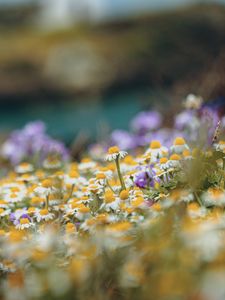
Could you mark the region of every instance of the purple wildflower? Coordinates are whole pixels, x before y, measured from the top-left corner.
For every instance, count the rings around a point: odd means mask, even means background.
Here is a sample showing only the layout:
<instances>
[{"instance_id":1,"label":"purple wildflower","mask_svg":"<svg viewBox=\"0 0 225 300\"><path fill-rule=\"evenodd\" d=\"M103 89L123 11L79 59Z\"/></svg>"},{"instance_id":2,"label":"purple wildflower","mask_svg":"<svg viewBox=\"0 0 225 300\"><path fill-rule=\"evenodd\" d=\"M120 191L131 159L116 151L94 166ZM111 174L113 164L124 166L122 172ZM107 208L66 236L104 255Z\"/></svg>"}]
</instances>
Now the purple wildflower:
<instances>
[{"instance_id":1,"label":"purple wildflower","mask_svg":"<svg viewBox=\"0 0 225 300\"><path fill-rule=\"evenodd\" d=\"M133 135L130 133L124 130L116 130L112 132L111 137L111 141L114 146L114 144L116 145L122 150L127 150L134 149L136 146L135 140Z\"/></svg>"},{"instance_id":2,"label":"purple wildflower","mask_svg":"<svg viewBox=\"0 0 225 300\"><path fill-rule=\"evenodd\" d=\"M156 173L155 172L152 167L152 165L146 167L145 168L140 170L141 171L137 173L134 180L134 183L140 188L154 187L155 180L154 177Z\"/></svg>"},{"instance_id":3,"label":"purple wildflower","mask_svg":"<svg viewBox=\"0 0 225 300\"><path fill-rule=\"evenodd\" d=\"M157 129L161 126L162 122L162 117L160 113L156 111L148 111L144 112L140 112L132 121L131 124L131 128L136 132L140 133L144 133L150 131L156 130Z\"/></svg>"},{"instance_id":4,"label":"purple wildflower","mask_svg":"<svg viewBox=\"0 0 225 300\"><path fill-rule=\"evenodd\" d=\"M68 152L63 143L53 139L47 135L46 131L46 127L44 123L40 121L36 121L27 124L23 129L14 131L9 138L3 145L1 151L2 156L7 159L13 164L17 164L24 160L29 160L36 159L39 164L50 154L56 154L61 156L63 160L68 159Z\"/></svg>"},{"instance_id":5,"label":"purple wildflower","mask_svg":"<svg viewBox=\"0 0 225 300\"><path fill-rule=\"evenodd\" d=\"M197 121L196 112L193 110L185 110L175 116L175 121L174 125L176 129L181 130L183 130L191 126L197 127L199 125ZM194 120L194 125L193 123Z\"/></svg>"}]
</instances>

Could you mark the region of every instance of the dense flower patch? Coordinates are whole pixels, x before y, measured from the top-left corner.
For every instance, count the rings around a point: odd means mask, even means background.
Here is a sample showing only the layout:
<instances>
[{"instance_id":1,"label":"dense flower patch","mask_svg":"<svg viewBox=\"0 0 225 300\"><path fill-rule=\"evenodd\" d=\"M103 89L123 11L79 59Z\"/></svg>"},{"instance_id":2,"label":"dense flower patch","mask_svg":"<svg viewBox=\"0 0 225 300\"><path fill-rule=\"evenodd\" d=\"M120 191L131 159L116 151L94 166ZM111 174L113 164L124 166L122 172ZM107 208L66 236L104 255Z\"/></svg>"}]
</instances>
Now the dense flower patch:
<instances>
[{"instance_id":1,"label":"dense flower patch","mask_svg":"<svg viewBox=\"0 0 225 300\"><path fill-rule=\"evenodd\" d=\"M189 144L183 136L176 136L170 146L162 144L159 140L152 139L150 144L132 155L116 146L109 147L102 157L96 158L89 156L84 158L79 162L71 162L51 150L38 165L29 161L17 163L0 181L0 258L1 298L10 300L41 299L185 299L224 299L225 262L225 141L221 140L221 125L217 124L210 145L195 147Z\"/></svg>"}]
</instances>

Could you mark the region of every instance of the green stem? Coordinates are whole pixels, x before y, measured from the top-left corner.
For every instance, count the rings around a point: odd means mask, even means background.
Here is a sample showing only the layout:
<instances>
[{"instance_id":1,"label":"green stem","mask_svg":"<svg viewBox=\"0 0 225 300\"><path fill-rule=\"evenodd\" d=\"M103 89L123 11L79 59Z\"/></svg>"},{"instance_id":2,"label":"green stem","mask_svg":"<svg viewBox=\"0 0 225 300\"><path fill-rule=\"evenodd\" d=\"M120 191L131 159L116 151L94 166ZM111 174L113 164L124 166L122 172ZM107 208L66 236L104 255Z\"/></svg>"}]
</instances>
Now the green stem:
<instances>
[{"instance_id":1,"label":"green stem","mask_svg":"<svg viewBox=\"0 0 225 300\"><path fill-rule=\"evenodd\" d=\"M202 206L203 206L203 205L200 198L197 193L198 192L194 192L194 194L199 205Z\"/></svg>"},{"instance_id":2,"label":"green stem","mask_svg":"<svg viewBox=\"0 0 225 300\"><path fill-rule=\"evenodd\" d=\"M73 194L74 189L75 185L73 183L72 185L69 197L68 197L67 201L69 201Z\"/></svg>"},{"instance_id":3,"label":"green stem","mask_svg":"<svg viewBox=\"0 0 225 300\"><path fill-rule=\"evenodd\" d=\"M107 179L106 182L107 185L114 194L114 191L108 181Z\"/></svg>"},{"instance_id":4,"label":"green stem","mask_svg":"<svg viewBox=\"0 0 225 300\"><path fill-rule=\"evenodd\" d=\"M122 174L121 173L119 161L119 156L118 156L115 161L116 162L116 166L118 174L118 175L120 182L121 186L121 190L125 190L126 188L123 178Z\"/></svg>"},{"instance_id":5,"label":"green stem","mask_svg":"<svg viewBox=\"0 0 225 300\"><path fill-rule=\"evenodd\" d=\"M46 201L45 206L47 210L49 207L49 195L48 193L46 197Z\"/></svg>"}]
</instances>

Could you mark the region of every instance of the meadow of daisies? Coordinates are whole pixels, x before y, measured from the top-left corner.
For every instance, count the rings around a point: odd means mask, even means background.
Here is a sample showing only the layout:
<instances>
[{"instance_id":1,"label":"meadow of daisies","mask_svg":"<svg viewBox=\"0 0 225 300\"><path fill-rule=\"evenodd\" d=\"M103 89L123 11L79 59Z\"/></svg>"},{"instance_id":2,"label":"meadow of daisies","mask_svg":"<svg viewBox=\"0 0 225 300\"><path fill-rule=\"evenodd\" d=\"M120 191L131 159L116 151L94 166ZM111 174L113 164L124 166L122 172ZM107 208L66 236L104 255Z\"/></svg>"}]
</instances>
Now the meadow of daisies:
<instances>
[{"instance_id":1,"label":"meadow of daisies","mask_svg":"<svg viewBox=\"0 0 225 300\"><path fill-rule=\"evenodd\" d=\"M60 142L55 140L48 135L42 122L29 123L23 128L13 132L1 146L0 213L0 300L52 299L107 300L113 299L130 300L142 299L155 300L225 300L225 143L224 139L225 118L219 115L217 108L205 105L200 97L189 95L184 103L184 109L174 117L174 125L165 129L162 115L156 111L141 112L132 120L129 131L119 130L112 132L107 141L100 141L88 147L81 160L77 161L73 159L69 150Z\"/></svg>"}]
</instances>

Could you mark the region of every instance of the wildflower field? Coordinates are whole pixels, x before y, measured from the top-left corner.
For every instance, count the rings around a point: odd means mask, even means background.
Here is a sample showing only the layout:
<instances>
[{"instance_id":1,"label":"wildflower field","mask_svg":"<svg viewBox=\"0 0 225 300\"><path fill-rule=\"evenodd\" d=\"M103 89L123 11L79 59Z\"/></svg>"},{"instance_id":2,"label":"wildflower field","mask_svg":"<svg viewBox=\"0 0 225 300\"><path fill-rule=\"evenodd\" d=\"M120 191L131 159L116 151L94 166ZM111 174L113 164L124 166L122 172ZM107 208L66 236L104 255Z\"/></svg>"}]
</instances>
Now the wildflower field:
<instances>
[{"instance_id":1,"label":"wildflower field","mask_svg":"<svg viewBox=\"0 0 225 300\"><path fill-rule=\"evenodd\" d=\"M220 100L215 105L205 104L200 97L189 95L184 103L184 110L174 117L174 125L165 129L163 117L158 111L148 111L139 113L131 122L130 131L115 130L108 139L89 146L80 161L74 160L69 150L60 142L49 137L43 122L34 122L15 132L1 145L0 212L0 299L9 300L43 299L112 300L220 300L225 299L225 172L225 119L220 110Z\"/></svg>"}]
</instances>

